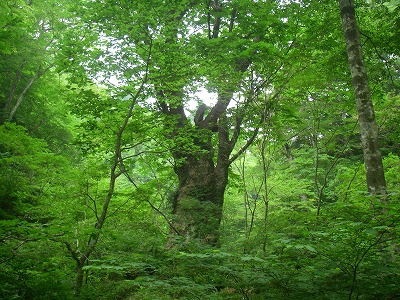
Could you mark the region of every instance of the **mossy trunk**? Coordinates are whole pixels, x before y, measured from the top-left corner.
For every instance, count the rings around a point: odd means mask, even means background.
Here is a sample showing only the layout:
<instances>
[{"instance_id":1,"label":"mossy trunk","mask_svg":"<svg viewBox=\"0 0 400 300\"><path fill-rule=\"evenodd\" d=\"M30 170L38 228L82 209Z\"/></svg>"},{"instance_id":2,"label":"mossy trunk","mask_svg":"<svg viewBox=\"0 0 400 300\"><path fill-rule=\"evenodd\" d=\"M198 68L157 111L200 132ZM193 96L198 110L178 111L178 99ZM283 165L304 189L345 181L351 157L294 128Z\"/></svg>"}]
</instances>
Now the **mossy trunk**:
<instances>
[{"instance_id":1,"label":"mossy trunk","mask_svg":"<svg viewBox=\"0 0 400 300\"><path fill-rule=\"evenodd\" d=\"M85 265L79 265L78 264L77 269L76 285L75 287L76 293L79 294L83 286L84 278L84 273L83 266Z\"/></svg>"},{"instance_id":2,"label":"mossy trunk","mask_svg":"<svg viewBox=\"0 0 400 300\"><path fill-rule=\"evenodd\" d=\"M209 245L217 246L219 242L219 228L221 220L225 189L228 181L228 173L229 163L222 167L220 164L215 166L212 157L212 150L199 157L189 156L185 162L174 169L177 174L179 179L179 189L174 201L173 213L174 215L173 225L179 235L189 239L197 239Z\"/></svg>"}]
</instances>

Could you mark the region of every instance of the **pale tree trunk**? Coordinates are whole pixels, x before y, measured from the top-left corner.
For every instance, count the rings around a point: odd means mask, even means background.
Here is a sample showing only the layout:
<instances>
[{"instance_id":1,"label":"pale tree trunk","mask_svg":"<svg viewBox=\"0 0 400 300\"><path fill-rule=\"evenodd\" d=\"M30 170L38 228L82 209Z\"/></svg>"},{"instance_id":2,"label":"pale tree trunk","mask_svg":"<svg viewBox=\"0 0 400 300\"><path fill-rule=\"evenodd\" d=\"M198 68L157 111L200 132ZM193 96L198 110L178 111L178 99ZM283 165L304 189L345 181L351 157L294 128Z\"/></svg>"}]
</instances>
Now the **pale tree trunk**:
<instances>
[{"instance_id":1,"label":"pale tree trunk","mask_svg":"<svg viewBox=\"0 0 400 300\"><path fill-rule=\"evenodd\" d=\"M7 101L5 105L4 110L0 123L11 122L14 118L17 111L22 103L25 96L31 88L33 84L53 66L52 64L43 69L41 65L38 67L38 71L35 73L33 77L28 80L23 89L19 94L14 104L15 93L18 85L20 82L22 71L17 69L15 79L8 96Z\"/></svg>"},{"instance_id":2,"label":"pale tree trunk","mask_svg":"<svg viewBox=\"0 0 400 300\"><path fill-rule=\"evenodd\" d=\"M15 78L14 76L12 84L11 86L3 108L2 109L2 113L0 117L0 124L2 124L8 120L10 113L12 109L13 102L15 95L16 92L22 76L22 65L15 73Z\"/></svg>"},{"instance_id":3,"label":"pale tree trunk","mask_svg":"<svg viewBox=\"0 0 400 300\"><path fill-rule=\"evenodd\" d=\"M386 194L386 183L383 170L382 161L378 140L378 128L376 123L370 88L369 87L366 69L364 64L359 32L356 19L354 4L353 0L339 0L342 20L343 31L345 39L349 64L357 107L359 121L360 125L361 139L364 156L364 160L366 171L366 179L369 193L373 195L382 195Z\"/></svg>"},{"instance_id":4,"label":"pale tree trunk","mask_svg":"<svg viewBox=\"0 0 400 300\"><path fill-rule=\"evenodd\" d=\"M40 77L39 73L37 73L30 79L26 85L23 90L19 95L16 102L12 108L9 114L6 119L6 121L11 122L14 117L17 111L17 110L21 104L25 95L36 80Z\"/></svg>"}]
</instances>

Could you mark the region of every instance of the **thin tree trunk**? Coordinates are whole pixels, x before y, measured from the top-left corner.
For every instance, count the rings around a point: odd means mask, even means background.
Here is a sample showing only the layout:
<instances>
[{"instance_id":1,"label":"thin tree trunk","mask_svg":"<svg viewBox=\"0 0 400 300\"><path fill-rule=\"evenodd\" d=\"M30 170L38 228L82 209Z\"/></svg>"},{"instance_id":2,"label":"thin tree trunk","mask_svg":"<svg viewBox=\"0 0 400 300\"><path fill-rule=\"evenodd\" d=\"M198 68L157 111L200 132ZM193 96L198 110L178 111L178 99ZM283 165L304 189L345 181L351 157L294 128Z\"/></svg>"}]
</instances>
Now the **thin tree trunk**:
<instances>
[{"instance_id":1,"label":"thin tree trunk","mask_svg":"<svg viewBox=\"0 0 400 300\"><path fill-rule=\"evenodd\" d=\"M349 66L351 74L360 125L361 139L364 156L364 160L366 171L366 179L369 193L373 195L382 195L386 194L386 186L380 150L378 142L378 128L376 123L371 93L368 82L367 74L363 59L362 46L361 48L360 37L355 14L354 0L339 0L342 20L343 31L346 44Z\"/></svg>"},{"instance_id":2,"label":"thin tree trunk","mask_svg":"<svg viewBox=\"0 0 400 300\"><path fill-rule=\"evenodd\" d=\"M263 232L262 249L264 256L266 255L266 249L268 236L267 231L268 227L269 209L269 199L267 174L270 164L270 159L267 163L266 153L265 152L266 150L267 136L264 135L261 144L260 150L262 167L263 171L263 185L262 183L263 192L262 196L264 204L263 228Z\"/></svg>"},{"instance_id":3,"label":"thin tree trunk","mask_svg":"<svg viewBox=\"0 0 400 300\"><path fill-rule=\"evenodd\" d=\"M29 80L20 94L19 94L17 99L14 105L12 107L12 102L15 91L15 87L12 88L13 90L10 97L12 97L13 98L9 99L7 105L9 106L5 109L4 113L9 115L5 115L4 119L8 122L12 121L25 96L30 89L33 84L53 66L49 64L49 66L42 70L40 65L38 69L38 70L34 76L30 79ZM17 73L16 79L21 75Z\"/></svg>"},{"instance_id":4,"label":"thin tree trunk","mask_svg":"<svg viewBox=\"0 0 400 300\"><path fill-rule=\"evenodd\" d=\"M15 116L17 110L21 104L25 95L28 91L34 82L38 79L40 75L37 73L30 79L24 89L19 95L15 104L11 110L7 118L7 121L9 122L14 118L14 114Z\"/></svg>"},{"instance_id":5,"label":"thin tree trunk","mask_svg":"<svg viewBox=\"0 0 400 300\"><path fill-rule=\"evenodd\" d=\"M97 221L94 227L95 231L90 235L85 249L80 251L80 249L74 250L68 242L64 242L67 248L77 265L76 290L78 295L83 285L84 276L84 272L83 268L89 259L96 247L101 235L101 231L105 223L108 214L109 206L114 195L115 188L118 177L125 174L130 182L134 183L131 177L126 172L124 163L124 159L122 155L122 138L126 128L132 116L133 111L139 97L142 93L148 78L148 71L152 45L150 43L150 46L146 64L146 71L144 77L140 86L132 97L132 100L125 118L120 127L117 134L114 147L113 160L110 171L108 191L104 201L100 216L96 215Z\"/></svg>"},{"instance_id":6,"label":"thin tree trunk","mask_svg":"<svg viewBox=\"0 0 400 300\"><path fill-rule=\"evenodd\" d=\"M20 69L19 69L15 72L15 76L6 100L1 117L0 124L2 124L7 121L9 116L12 109L13 102L17 88L22 76L22 65Z\"/></svg>"}]
</instances>

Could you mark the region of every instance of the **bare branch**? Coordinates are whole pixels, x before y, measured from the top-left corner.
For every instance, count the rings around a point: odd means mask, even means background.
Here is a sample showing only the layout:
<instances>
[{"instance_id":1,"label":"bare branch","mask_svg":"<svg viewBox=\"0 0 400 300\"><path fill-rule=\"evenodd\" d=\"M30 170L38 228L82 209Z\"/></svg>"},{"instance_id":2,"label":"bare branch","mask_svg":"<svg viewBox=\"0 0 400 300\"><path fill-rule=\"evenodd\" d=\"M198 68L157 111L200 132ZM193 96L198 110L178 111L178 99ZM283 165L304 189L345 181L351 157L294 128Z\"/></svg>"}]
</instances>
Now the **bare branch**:
<instances>
[{"instance_id":1,"label":"bare branch","mask_svg":"<svg viewBox=\"0 0 400 300\"><path fill-rule=\"evenodd\" d=\"M146 201L152 208L153 209L162 216L170 227L177 235L181 235L181 233L173 226L171 222L165 214L153 204L152 204L150 200L146 199Z\"/></svg>"},{"instance_id":2,"label":"bare branch","mask_svg":"<svg viewBox=\"0 0 400 300\"><path fill-rule=\"evenodd\" d=\"M243 153L247 150L249 146L253 143L257 136L259 131L260 127L256 127L258 128L255 128L252 135L247 141L245 145L241 147L241 149L229 159L229 164L230 164L235 160Z\"/></svg>"},{"instance_id":3,"label":"bare branch","mask_svg":"<svg viewBox=\"0 0 400 300\"><path fill-rule=\"evenodd\" d=\"M66 246L73 259L78 263L80 262L79 255L78 255L77 251L73 250L71 246L68 242L64 241L63 242Z\"/></svg>"}]
</instances>

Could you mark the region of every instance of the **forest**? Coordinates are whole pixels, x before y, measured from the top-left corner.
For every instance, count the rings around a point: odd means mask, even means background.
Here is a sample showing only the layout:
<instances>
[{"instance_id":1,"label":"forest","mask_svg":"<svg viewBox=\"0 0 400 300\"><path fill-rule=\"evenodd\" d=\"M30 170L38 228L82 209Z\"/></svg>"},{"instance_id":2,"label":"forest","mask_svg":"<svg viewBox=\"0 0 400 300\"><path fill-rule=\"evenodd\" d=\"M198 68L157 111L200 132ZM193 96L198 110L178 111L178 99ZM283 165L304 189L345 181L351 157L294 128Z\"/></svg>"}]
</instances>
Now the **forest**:
<instances>
[{"instance_id":1,"label":"forest","mask_svg":"<svg viewBox=\"0 0 400 300\"><path fill-rule=\"evenodd\" d=\"M97 299L101 300L246 299L400 299L400 0L11 0L0 0L0 299Z\"/></svg>"}]
</instances>

